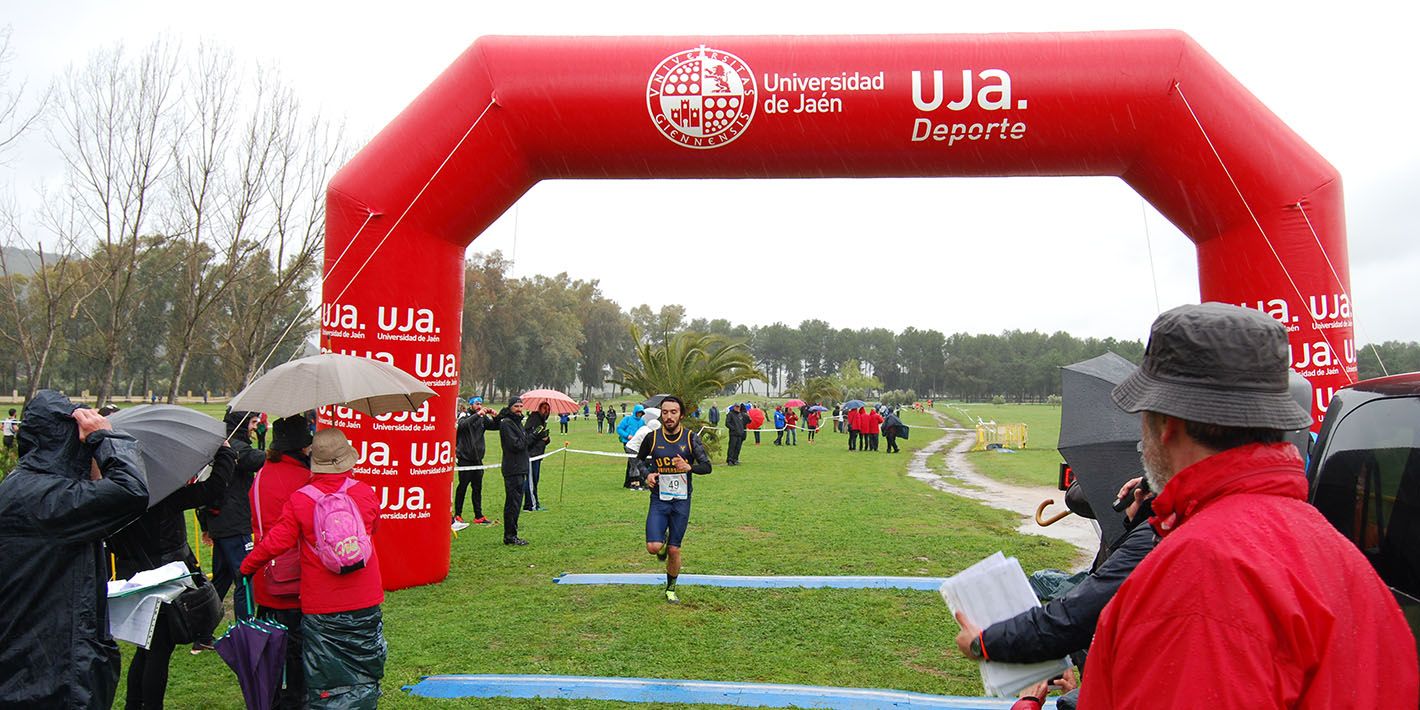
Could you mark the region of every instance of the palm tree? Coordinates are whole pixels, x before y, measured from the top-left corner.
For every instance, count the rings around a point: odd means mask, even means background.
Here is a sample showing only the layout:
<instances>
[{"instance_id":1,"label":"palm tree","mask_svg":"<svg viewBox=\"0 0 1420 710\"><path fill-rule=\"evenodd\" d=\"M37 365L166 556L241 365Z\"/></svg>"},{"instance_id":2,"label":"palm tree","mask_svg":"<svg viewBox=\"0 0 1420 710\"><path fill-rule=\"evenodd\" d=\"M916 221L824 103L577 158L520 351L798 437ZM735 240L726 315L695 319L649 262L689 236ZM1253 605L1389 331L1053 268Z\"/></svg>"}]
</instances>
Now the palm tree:
<instances>
[{"instance_id":1,"label":"palm tree","mask_svg":"<svg viewBox=\"0 0 1420 710\"><path fill-rule=\"evenodd\" d=\"M744 343L730 340L722 336L685 332L672 335L663 345L643 342L638 327L631 326L632 341L637 343L634 363L618 368L618 378L607 381L638 392L647 397L657 394L673 394L683 402L686 414L696 411L703 399L727 387L755 378L764 378L764 374L754 367L753 359Z\"/></svg>"}]
</instances>

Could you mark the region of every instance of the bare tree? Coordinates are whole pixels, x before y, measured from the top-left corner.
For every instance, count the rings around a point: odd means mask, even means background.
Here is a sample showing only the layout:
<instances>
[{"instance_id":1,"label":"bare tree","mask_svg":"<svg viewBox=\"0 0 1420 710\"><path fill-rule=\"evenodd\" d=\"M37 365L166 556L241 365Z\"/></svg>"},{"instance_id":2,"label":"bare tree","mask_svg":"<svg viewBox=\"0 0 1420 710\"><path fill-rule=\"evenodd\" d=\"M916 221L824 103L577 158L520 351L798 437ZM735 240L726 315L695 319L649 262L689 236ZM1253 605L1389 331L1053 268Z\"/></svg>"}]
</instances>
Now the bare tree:
<instances>
[{"instance_id":1,"label":"bare tree","mask_svg":"<svg viewBox=\"0 0 1420 710\"><path fill-rule=\"evenodd\" d=\"M250 260L262 271L238 281L224 293L225 328L220 339L220 350L234 390L243 387L266 368L299 353L313 325L318 302L312 302L310 291L322 251L325 225L325 187L332 173L346 157L342 129L319 116L305 117L292 91L269 89L271 100L264 102L262 125L271 130L269 163L251 179L261 188L266 211L262 229L248 228L242 238L254 241L261 257Z\"/></svg>"},{"instance_id":2,"label":"bare tree","mask_svg":"<svg viewBox=\"0 0 1420 710\"><path fill-rule=\"evenodd\" d=\"M0 337L18 357L25 376L27 400L40 388L63 331L62 327L83 295L83 283L80 266L76 262L78 250L74 242L62 235L73 233L73 203L46 200L42 217L51 232L60 238L47 250L43 240L27 232L13 207L8 205L0 213L0 305L4 312L0 317Z\"/></svg>"},{"instance_id":3,"label":"bare tree","mask_svg":"<svg viewBox=\"0 0 1420 710\"><path fill-rule=\"evenodd\" d=\"M40 120L49 96L48 92L42 93L30 110L23 110L26 84L22 82L16 87L11 87L9 66L13 58L10 43L13 29L8 26L0 30L0 157L26 132Z\"/></svg>"},{"instance_id":4,"label":"bare tree","mask_svg":"<svg viewBox=\"0 0 1420 710\"><path fill-rule=\"evenodd\" d=\"M244 92L230 53L203 47L188 76L191 122L174 145L174 176L178 222L175 233L183 234L187 242L184 262L177 277L184 286L183 297L174 303L168 351L171 367L168 402L175 402L194 351L212 330L209 326L219 304L230 289L260 274L254 260L266 257L260 252L272 238L279 212L268 189L272 171L287 168L279 153L289 128L280 122L291 118L293 99L267 73L258 71L250 92ZM242 111L247 117L237 125Z\"/></svg>"},{"instance_id":5,"label":"bare tree","mask_svg":"<svg viewBox=\"0 0 1420 710\"><path fill-rule=\"evenodd\" d=\"M63 237L71 241L88 241L94 245L87 261L92 296L82 299L80 307L94 333L101 337L97 394L100 401L109 399L118 362L128 333L127 320L141 295L141 285L135 276L145 240L140 238L150 229L163 197L161 189L172 166L171 135L175 129L173 113L178 100L176 52L160 41L131 59L121 47L97 53L81 68L70 68L60 83L50 139L64 159L67 168L66 188L77 209L76 232Z\"/></svg>"}]
</instances>

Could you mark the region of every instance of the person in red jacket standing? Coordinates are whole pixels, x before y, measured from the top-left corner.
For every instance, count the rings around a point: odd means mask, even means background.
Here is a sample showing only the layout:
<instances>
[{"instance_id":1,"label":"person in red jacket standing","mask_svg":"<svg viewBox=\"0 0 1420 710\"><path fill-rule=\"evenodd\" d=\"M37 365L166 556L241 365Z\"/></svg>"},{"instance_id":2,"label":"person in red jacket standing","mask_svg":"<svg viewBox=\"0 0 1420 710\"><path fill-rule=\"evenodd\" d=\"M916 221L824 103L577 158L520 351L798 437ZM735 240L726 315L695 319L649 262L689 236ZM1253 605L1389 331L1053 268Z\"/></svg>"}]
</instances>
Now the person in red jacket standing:
<instances>
[{"instance_id":1,"label":"person in red jacket standing","mask_svg":"<svg viewBox=\"0 0 1420 710\"><path fill-rule=\"evenodd\" d=\"M309 458L312 439L305 416L300 414L276 420L273 424L271 447L266 454L266 462L254 479L250 492L250 503L255 544L259 545L265 537L265 532L277 524L292 494L310 482L312 477ZM299 591L300 579L300 550L292 548L265 565L251 577L258 617L276 621L288 628L284 679L275 708L302 708L305 702L305 691L301 626L302 620Z\"/></svg>"},{"instance_id":2,"label":"person in red jacket standing","mask_svg":"<svg viewBox=\"0 0 1420 710\"><path fill-rule=\"evenodd\" d=\"M241 574L252 575L281 553L299 545L301 554L300 608L302 613L303 655L308 707L376 708L387 650L382 630L383 589L378 555L371 544L361 567L342 573L331 571L322 559L316 532L316 496L348 495L358 508L363 529L373 542L380 512L373 488L349 477L358 455L339 429L323 429L314 435L311 446L311 482L291 495L280 518L241 564Z\"/></svg>"},{"instance_id":3,"label":"person in red jacket standing","mask_svg":"<svg viewBox=\"0 0 1420 710\"><path fill-rule=\"evenodd\" d=\"M1146 480L1155 492L1153 526L1162 538L1125 582L1100 616L1082 687L1080 708L1372 708L1412 706L1420 695L1415 643L1392 593L1355 545L1340 535L1307 500L1308 486L1298 449L1283 439L1285 432L1310 427L1313 418L1292 399L1288 391L1289 345L1285 327L1261 312L1217 302L1176 308L1159 316L1153 324L1142 367L1113 390L1113 401L1127 412L1142 412L1142 454Z\"/></svg>"},{"instance_id":4,"label":"person in red jacket standing","mask_svg":"<svg viewBox=\"0 0 1420 710\"><path fill-rule=\"evenodd\" d=\"M871 451L877 451L879 447L879 437L882 423L884 419L880 412L875 409L869 411L865 407L863 418L863 428L868 440L868 444L865 448Z\"/></svg>"}]
</instances>

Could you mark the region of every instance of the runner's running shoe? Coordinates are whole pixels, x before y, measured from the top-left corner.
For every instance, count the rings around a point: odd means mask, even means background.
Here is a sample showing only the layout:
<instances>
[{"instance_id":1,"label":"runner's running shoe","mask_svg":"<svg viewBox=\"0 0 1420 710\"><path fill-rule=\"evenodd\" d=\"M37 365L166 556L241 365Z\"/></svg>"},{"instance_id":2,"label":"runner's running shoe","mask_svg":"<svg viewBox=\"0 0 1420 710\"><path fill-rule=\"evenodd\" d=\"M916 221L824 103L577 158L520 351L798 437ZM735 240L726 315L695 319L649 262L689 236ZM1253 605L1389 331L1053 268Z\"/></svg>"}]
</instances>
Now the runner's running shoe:
<instances>
[{"instance_id":1,"label":"runner's running shoe","mask_svg":"<svg viewBox=\"0 0 1420 710\"><path fill-rule=\"evenodd\" d=\"M454 531L460 531L468 528L471 524L464 522L460 517L456 517L451 524L451 529Z\"/></svg>"},{"instance_id":2,"label":"runner's running shoe","mask_svg":"<svg viewBox=\"0 0 1420 710\"><path fill-rule=\"evenodd\" d=\"M676 591L667 589L665 592L666 601L671 604L679 604L680 602L679 598Z\"/></svg>"},{"instance_id":3,"label":"runner's running shoe","mask_svg":"<svg viewBox=\"0 0 1420 710\"><path fill-rule=\"evenodd\" d=\"M478 517L472 521L473 524L480 525L488 525L493 523L485 517Z\"/></svg>"}]
</instances>

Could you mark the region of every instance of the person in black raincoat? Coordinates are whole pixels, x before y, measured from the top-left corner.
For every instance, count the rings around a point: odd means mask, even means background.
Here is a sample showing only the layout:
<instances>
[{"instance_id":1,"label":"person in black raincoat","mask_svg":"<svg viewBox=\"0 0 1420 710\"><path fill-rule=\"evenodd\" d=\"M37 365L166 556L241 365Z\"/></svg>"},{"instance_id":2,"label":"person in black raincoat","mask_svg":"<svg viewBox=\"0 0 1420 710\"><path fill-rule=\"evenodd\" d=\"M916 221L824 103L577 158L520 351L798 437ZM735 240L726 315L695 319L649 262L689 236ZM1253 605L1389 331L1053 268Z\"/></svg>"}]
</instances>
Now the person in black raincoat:
<instances>
[{"instance_id":1,"label":"person in black raincoat","mask_svg":"<svg viewBox=\"0 0 1420 710\"><path fill-rule=\"evenodd\" d=\"M736 466L740 464L739 457L746 438L746 431L749 421L749 417L744 411L744 405L738 403L731 406L725 417L725 422L729 439L726 464L730 466Z\"/></svg>"},{"instance_id":2,"label":"person in black raincoat","mask_svg":"<svg viewBox=\"0 0 1420 710\"><path fill-rule=\"evenodd\" d=\"M906 434L906 427L898 416L896 412L889 411L882 425L882 431L887 441L886 453L896 453L901 451L896 442L897 438L902 437Z\"/></svg>"},{"instance_id":3,"label":"person in black raincoat","mask_svg":"<svg viewBox=\"0 0 1420 710\"><path fill-rule=\"evenodd\" d=\"M527 454L532 436L523 427L523 404L521 398L514 396L507 408L501 410L496 418L499 428L502 457L501 470L505 485L505 496L503 526L503 541L505 545L524 546L529 543L518 536L518 521L527 478L530 468Z\"/></svg>"},{"instance_id":4,"label":"person in black raincoat","mask_svg":"<svg viewBox=\"0 0 1420 710\"><path fill-rule=\"evenodd\" d=\"M527 454L529 458L529 471L524 491L524 496L522 509L526 511L541 511L545 510L541 503L539 492L541 460L534 460L544 454L550 442L548 427L551 406L542 401L536 410L528 414L524 428L528 435Z\"/></svg>"},{"instance_id":5,"label":"person in black raincoat","mask_svg":"<svg viewBox=\"0 0 1420 710\"><path fill-rule=\"evenodd\" d=\"M111 429L106 419L91 410L80 408L56 390L41 390L24 408L24 425L19 432L19 462L0 485L0 602L0 707L108 708L112 705L120 674L120 653L109 633L105 582L109 576L102 540L143 513L148 505L147 481L136 439Z\"/></svg>"},{"instance_id":6,"label":"person in black raincoat","mask_svg":"<svg viewBox=\"0 0 1420 710\"><path fill-rule=\"evenodd\" d=\"M466 416L458 420L456 427L456 455L458 467L482 466L486 450L485 432L489 428L496 426L490 410L470 399L471 410ZM453 528L457 530L468 526L462 518L465 493L471 485L474 514L473 524L489 524L483 513L482 495L484 470L459 470L458 475L458 484L456 489Z\"/></svg>"},{"instance_id":7,"label":"person in black raincoat","mask_svg":"<svg viewBox=\"0 0 1420 710\"><path fill-rule=\"evenodd\" d=\"M1055 659L1086 650L1090 644L1101 613L1127 578L1159 541L1154 529L1145 521L1153 514L1150 505L1153 495L1134 490L1139 478L1127 483L1122 495L1132 496L1135 501L1127 511L1126 533L1110 547L1103 561L1077 585L1061 596L1009 619L993 624L983 630L972 625L958 612L957 619L962 628L956 639L959 650L969 658L1015 663L1032 663ZM1060 708L1074 708L1074 692L1059 699ZM1077 654L1076 661L1083 669L1084 654Z\"/></svg>"},{"instance_id":8,"label":"person in black raincoat","mask_svg":"<svg viewBox=\"0 0 1420 710\"><path fill-rule=\"evenodd\" d=\"M205 480L187 485L160 501L135 521L109 538L108 544L115 563L115 575L120 579L127 579L139 572L156 568L175 561L183 561L190 572L201 572L198 563L188 543L184 511L219 502L229 486L236 460L236 452L228 446L222 446L214 457L211 473ZM134 653L127 675L126 706L129 710L162 708L168 679L168 671L171 655L177 644L191 639L175 639L171 630L173 622L168 616L176 613L170 604L162 604L148 649L138 648Z\"/></svg>"},{"instance_id":9,"label":"person in black raincoat","mask_svg":"<svg viewBox=\"0 0 1420 710\"><path fill-rule=\"evenodd\" d=\"M206 510L206 529L213 542L212 567L212 582L220 598L225 598L228 589L235 585L233 600L246 599L246 582L239 573L240 564L252 547L252 537L249 492L255 475L265 463L265 454L251 445L251 437L258 421L259 413L242 411L228 411L224 418L228 433L228 442L237 457L230 485L219 503ZM212 649L211 632L193 645L194 652ZM234 603L234 611L238 619L247 619L251 614L245 603Z\"/></svg>"}]
</instances>

